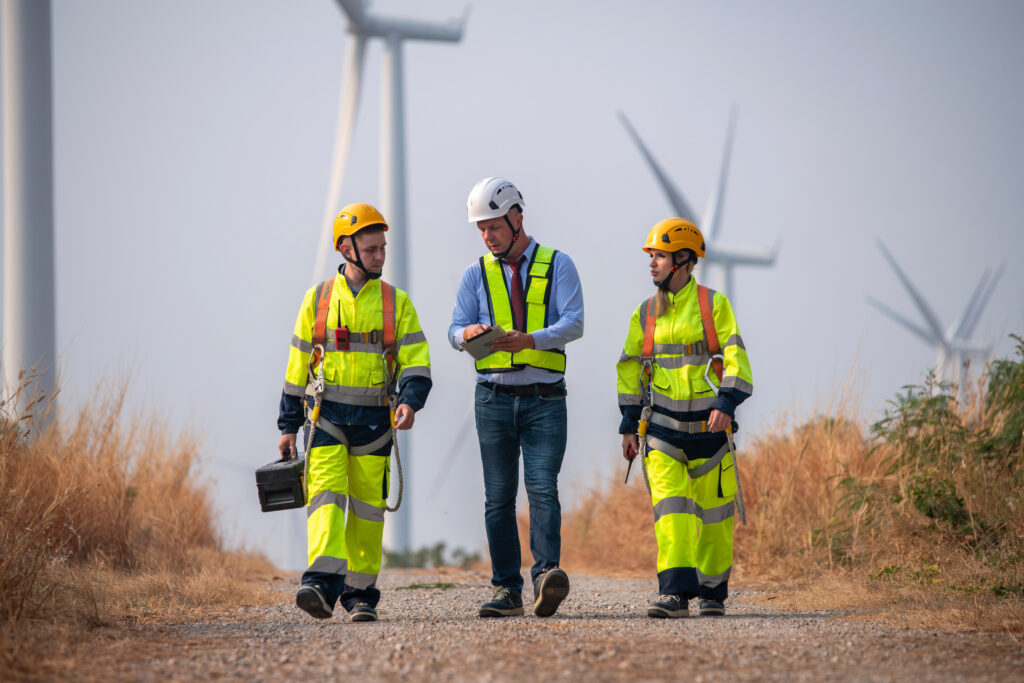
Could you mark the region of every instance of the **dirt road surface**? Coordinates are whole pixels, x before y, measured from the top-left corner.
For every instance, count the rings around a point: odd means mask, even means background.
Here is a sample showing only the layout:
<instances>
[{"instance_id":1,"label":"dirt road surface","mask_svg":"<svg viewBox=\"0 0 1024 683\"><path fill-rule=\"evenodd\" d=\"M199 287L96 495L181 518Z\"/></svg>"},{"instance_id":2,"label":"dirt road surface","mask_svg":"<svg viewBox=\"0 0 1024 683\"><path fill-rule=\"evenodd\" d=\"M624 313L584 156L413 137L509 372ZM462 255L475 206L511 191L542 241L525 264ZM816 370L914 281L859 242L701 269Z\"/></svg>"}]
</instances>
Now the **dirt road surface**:
<instances>
[{"instance_id":1,"label":"dirt road surface","mask_svg":"<svg viewBox=\"0 0 1024 683\"><path fill-rule=\"evenodd\" d=\"M193 621L104 628L98 644L76 662L76 677L101 680L216 680L311 681L357 676L364 681L385 680L499 681L512 680L688 680L694 682L750 680L1024 681L1024 647L1017 636L1004 634L952 633L887 627L871 621L870 615L820 611L792 611L773 608L771 593L734 589L725 618L647 619L645 607L656 591L655 581L572 575L572 590L556 616L544 620L533 616L479 620L477 606L490 597L488 576L477 572L436 573L393 570L384 572L379 581L384 592L378 623L351 623L340 609L331 620L316 621L293 606L297 575L274 583L281 602L271 607L243 608Z\"/></svg>"}]
</instances>

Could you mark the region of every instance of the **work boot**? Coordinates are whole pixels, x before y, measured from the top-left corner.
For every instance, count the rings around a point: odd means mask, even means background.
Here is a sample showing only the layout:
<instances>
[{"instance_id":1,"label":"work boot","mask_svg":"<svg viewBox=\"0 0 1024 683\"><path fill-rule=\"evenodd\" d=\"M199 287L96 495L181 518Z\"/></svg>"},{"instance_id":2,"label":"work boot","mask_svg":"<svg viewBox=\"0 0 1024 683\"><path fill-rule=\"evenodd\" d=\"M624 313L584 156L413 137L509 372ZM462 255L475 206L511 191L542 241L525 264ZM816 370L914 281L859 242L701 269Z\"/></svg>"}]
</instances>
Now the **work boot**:
<instances>
[{"instance_id":1,"label":"work boot","mask_svg":"<svg viewBox=\"0 0 1024 683\"><path fill-rule=\"evenodd\" d=\"M662 595L649 605L647 616L654 618L681 618L689 616L688 605L686 600L677 595Z\"/></svg>"},{"instance_id":2,"label":"work boot","mask_svg":"<svg viewBox=\"0 0 1024 683\"><path fill-rule=\"evenodd\" d=\"M331 617L333 613L332 607L328 603L320 589L316 586L307 584L302 586L298 591L296 595L296 605L317 619L326 619Z\"/></svg>"},{"instance_id":3,"label":"work boot","mask_svg":"<svg viewBox=\"0 0 1024 683\"><path fill-rule=\"evenodd\" d=\"M569 594L569 580L564 570L556 567L544 571L533 581L535 600L534 607L535 615L539 617L548 617L553 615L562 601Z\"/></svg>"},{"instance_id":4,"label":"work boot","mask_svg":"<svg viewBox=\"0 0 1024 683\"><path fill-rule=\"evenodd\" d=\"M370 622L378 620L378 615L375 609L366 602L359 602L354 605L351 611L351 622Z\"/></svg>"},{"instance_id":5,"label":"work boot","mask_svg":"<svg viewBox=\"0 0 1024 683\"><path fill-rule=\"evenodd\" d=\"M700 602L699 612L700 616L723 616L725 611L723 602L719 601L702 599Z\"/></svg>"},{"instance_id":6,"label":"work boot","mask_svg":"<svg viewBox=\"0 0 1024 683\"><path fill-rule=\"evenodd\" d=\"M521 592L517 591L513 591L505 587L500 586L495 588L492 599L481 606L479 613L479 617L491 617L520 616L524 614Z\"/></svg>"}]
</instances>

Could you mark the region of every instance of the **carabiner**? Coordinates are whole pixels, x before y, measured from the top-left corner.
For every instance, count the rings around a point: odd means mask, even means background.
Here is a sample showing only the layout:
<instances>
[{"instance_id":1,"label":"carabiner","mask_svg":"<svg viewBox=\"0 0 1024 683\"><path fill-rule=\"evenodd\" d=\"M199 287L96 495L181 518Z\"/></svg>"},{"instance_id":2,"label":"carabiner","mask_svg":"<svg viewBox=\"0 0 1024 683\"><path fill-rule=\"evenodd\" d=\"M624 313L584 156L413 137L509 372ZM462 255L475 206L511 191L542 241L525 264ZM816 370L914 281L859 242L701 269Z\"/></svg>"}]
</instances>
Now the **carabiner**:
<instances>
[{"instance_id":1,"label":"carabiner","mask_svg":"<svg viewBox=\"0 0 1024 683\"><path fill-rule=\"evenodd\" d=\"M720 353L711 356L705 368L704 379L711 388L716 398L719 394L720 388L711 381L710 375L713 368L713 364L715 360L720 360L724 363L724 356Z\"/></svg>"}]
</instances>

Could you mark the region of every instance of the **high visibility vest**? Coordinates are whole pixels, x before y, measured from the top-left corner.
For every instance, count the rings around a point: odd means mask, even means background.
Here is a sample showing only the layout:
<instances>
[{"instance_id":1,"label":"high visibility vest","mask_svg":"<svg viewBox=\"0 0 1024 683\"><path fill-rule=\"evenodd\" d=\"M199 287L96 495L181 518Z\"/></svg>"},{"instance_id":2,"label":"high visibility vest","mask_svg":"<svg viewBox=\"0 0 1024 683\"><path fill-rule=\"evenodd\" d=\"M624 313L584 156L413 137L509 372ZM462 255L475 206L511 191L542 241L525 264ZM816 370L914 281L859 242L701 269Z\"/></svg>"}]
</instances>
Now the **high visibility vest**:
<instances>
[{"instance_id":1,"label":"high visibility vest","mask_svg":"<svg viewBox=\"0 0 1024 683\"><path fill-rule=\"evenodd\" d=\"M525 333L531 333L547 327L548 308L552 284L552 264L556 250L538 245L529 267L525 289ZM514 354L506 352L495 352L476 362L477 371L483 373L516 371L529 366L561 373L565 371L565 351L553 349L549 350L525 349ZM505 281L501 261L489 253L479 259L482 277L487 294L491 325L496 325L507 331L514 329L510 295Z\"/></svg>"},{"instance_id":2,"label":"high visibility vest","mask_svg":"<svg viewBox=\"0 0 1024 683\"><path fill-rule=\"evenodd\" d=\"M411 301L406 293L379 280L368 280L357 294L353 295L343 275L338 276L308 290L299 311L292 338L284 390L287 394L301 396L306 393L307 371L314 338L324 340L324 400L362 406L387 406L386 361L382 356L385 344L385 316L388 309L394 317L394 346L397 358L395 380L414 375L431 377L428 345ZM385 305L385 293L391 300ZM326 317L320 310L326 306Z\"/></svg>"}]
</instances>

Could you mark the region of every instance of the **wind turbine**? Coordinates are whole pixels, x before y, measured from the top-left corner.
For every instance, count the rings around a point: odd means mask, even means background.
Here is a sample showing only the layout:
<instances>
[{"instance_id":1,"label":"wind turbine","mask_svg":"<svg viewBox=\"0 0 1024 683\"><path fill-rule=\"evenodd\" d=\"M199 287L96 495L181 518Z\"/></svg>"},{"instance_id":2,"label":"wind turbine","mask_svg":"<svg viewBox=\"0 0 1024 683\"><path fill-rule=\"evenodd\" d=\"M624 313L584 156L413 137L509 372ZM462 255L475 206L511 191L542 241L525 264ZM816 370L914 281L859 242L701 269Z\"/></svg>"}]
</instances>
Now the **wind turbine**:
<instances>
[{"instance_id":1,"label":"wind turbine","mask_svg":"<svg viewBox=\"0 0 1024 683\"><path fill-rule=\"evenodd\" d=\"M49 0L3 0L0 18L2 41L4 229L3 286L3 379L6 384L5 399L13 398L19 386L21 373L32 380L31 391L40 393L53 402L55 383L55 281L53 225L51 12ZM19 413L35 396L21 394L12 408Z\"/></svg>"},{"instance_id":2,"label":"wind turbine","mask_svg":"<svg viewBox=\"0 0 1024 683\"><path fill-rule=\"evenodd\" d=\"M337 126L331 173L321 226L321 237L313 272L314 285L323 278L328 255L332 249L332 220L338 210L342 184L355 127L366 42L372 38L381 38L384 45L382 61L380 164L380 199L378 206L389 225L389 248L383 278L401 289L409 290L407 263L408 236L407 227L402 43L406 40L460 42L467 17L442 23L384 16L368 10L368 3L363 0L336 0L347 19L350 36L342 79ZM407 508L393 515L385 529L388 536L386 544L392 551L406 551L410 543L410 514ZM403 455L409 455L409 437L401 432L396 444ZM409 467L411 458L404 457L405 482L411 482ZM406 491L406 499L412 501L411 491Z\"/></svg>"},{"instance_id":3,"label":"wind turbine","mask_svg":"<svg viewBox=\"0 0 1024 683\"><path fill-rule=\"evenodd\" d=\"M705 239L706 254L701 266L708 269L709 284L727 294L734 304L736 299L733 278L733 268L742 265L769 267L773 265L778 251L778 243L769 249L725 244L719 242L720 228L736 120L736 111L734 107L730 114L725 145L717 184L701 220L643 142L624 113L619 111L619 118L655 176L677 216L691 221L698 225Z\"/></svg>"},{"instance_id":4,"label":"wind turbine","mask_svg":"<svg viewBox=\"0 0 1024 683\"><path fill-rule=\"evenodd\" d=\"M867 297L867 302L926 343L933 346L937 352L936 375L942 382L947 379L958 385L961 379L961 372L970 356L988 356L992 350L991 345L978 344L970 339L1004 269L1003 263L991 277L987 268L962 312L951 326L943 333L937 316L910 281L881 240L876 240L876 244L913 300L925 321L925 328L915 324L871 296Z\"/></svg>"}]
</instances>

